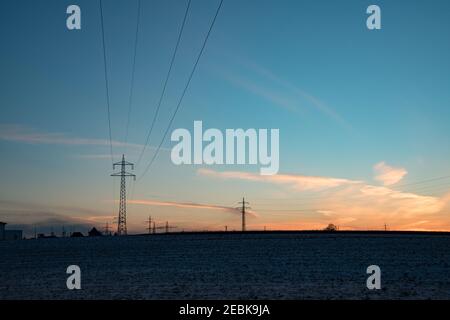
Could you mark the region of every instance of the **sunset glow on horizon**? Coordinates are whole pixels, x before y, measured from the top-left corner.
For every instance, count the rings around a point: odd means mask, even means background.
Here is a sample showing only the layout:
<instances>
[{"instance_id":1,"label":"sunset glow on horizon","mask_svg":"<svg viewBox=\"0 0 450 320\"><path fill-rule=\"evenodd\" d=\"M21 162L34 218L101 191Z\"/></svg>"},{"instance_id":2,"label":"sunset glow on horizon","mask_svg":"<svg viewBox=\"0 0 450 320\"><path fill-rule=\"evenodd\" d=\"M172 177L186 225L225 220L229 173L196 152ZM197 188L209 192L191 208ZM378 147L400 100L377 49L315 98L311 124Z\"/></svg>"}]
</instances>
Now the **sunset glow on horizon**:
<instances>
[{"instance_id":1,"label":"sunset glow on horizon","mask_svg":"<svg viewBox=\"0 0 450 320\"><path fill-rule=\"evenodd\" d=\"M167 222L174 226L173 231L241 230L239 203L244 197L249 203L247 230L320 230L333 223L341 230L391 230L450 231L450 42L441 40L450 38L449 1L437 5L425 1L406 6L400 1L383 1L383 29L368 31L365 22L367 4L354 0L324 5L321 1L287 1L285 6L272 1L260 1L257 11L252 1L225 0L213 29L209 29L218 3L193 1L178 48L177 37L187 6L177 0L142 2L142 19L133 63L136 8L125 1L104 1L106 64L103 54L98 2L79 0L83 10L83 28L68 32L59 2L51 0L36 6L32 1L9 1L3 5L1 37L8 42L0 54L0 84L2 88L0 119L0 146L2 157L0 195L0 220L24 230L26 236L65 229L84 231L93 227L102 230L107 223L115 232L119 207L120 178L110 176L121 169L111 164L124 158L136 166L125 168L138 179L128 179L126 184L128 233L145 234L149 215L161 228ZM193 132L195 123L200 121L207 128L223 134L229 129L279 130L279 169L275 175L261 175L261 164L174 164L170 155L175 144L170 135L177 128ZM105 91L105 66L108 71L108 87ZM36 26L37 16L45 18ZM175 46L179 50L172 60Z\"/></svg>"}]
</instances>

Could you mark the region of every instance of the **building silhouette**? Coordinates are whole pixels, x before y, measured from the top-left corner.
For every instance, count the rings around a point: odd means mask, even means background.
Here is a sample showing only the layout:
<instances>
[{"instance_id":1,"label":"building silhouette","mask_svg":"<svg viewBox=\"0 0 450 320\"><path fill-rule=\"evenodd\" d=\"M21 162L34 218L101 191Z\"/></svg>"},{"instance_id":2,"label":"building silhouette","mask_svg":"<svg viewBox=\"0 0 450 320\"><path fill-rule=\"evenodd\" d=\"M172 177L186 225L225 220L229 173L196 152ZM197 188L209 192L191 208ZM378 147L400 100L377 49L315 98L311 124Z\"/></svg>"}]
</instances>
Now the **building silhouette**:
<instances>
[{"instance_id":1,"label":"building silhouette","mask_svg":"<svg viewBox=\"0 0 450 320\"><path fill-rule=\"evenodd\" d=\"M7 223L3 222L0 222L0 241L5 240L20 240L23 238L23 234L22 230L6 230L5 227Z\"/></svg>"}]
</instances>

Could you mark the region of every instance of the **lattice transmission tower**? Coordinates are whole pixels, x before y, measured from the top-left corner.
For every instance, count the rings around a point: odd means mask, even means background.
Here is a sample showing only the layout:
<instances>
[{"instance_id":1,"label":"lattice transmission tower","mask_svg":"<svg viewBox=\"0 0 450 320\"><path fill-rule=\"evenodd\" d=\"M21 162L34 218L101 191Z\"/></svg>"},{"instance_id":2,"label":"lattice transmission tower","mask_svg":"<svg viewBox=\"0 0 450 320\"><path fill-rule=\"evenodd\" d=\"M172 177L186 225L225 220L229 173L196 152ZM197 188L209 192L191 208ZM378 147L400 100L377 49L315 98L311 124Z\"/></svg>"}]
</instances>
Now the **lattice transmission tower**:
<instances>
[{"instance_id":1,"label":"lattice transmission tower","mask_svg":"<svg viewBox=\"0 0 450 320\"><path fill-rule=\"evenodd\" d=\"M126 172L126 166L130 166L133 171L135 165L129 162L125 161L125 157L126 156L122 155L122 160L113 164L113 170L115 170L116 166L120 166L121 168L120 172L111 174L111 176L116 177L121 177L120 190L120 200L118 218L117 225L118 223L117 230L117 235L127 235L126 216L126 177L133 177L136 181L136 175Z\"/></svg>"},{"instance_id":2,"label":"lattice transmission tower","mask_svg":"<svg viewBox=\"0 0 450 320\"><path fill-rule=\"evenodd\" d=\"M246 230L246 210L251 209L251 207L248 207L249 202L246 202L245 199L244 197L241 202L238 202L238 204L241 204L241 207L235 208L241 210L242 216L242 232L245 232Z\"/></svg>"}]
</instances>

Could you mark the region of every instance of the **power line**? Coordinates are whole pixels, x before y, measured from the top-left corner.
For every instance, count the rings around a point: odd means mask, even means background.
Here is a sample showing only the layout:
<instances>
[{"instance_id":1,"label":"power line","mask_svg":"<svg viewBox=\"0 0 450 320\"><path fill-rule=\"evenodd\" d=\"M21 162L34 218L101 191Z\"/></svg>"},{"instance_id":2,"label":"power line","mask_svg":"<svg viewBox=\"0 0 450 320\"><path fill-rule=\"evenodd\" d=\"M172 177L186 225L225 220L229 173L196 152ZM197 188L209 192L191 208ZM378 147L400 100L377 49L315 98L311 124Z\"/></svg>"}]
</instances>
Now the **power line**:
<instances>
[{"instance_id":1,"label":"power line","mask_svg":"<svg viewBox=\"0 0 450 320\"><path fill-rule=\"evenodd\" d=\"M134 83L135 74L135 70L137 51L138 39L140 22L141 0L138 0L137 9L137 20L135 34L134 50L132 66L131 81L129 99L128 112L126 128L125 145L125 154L127 150L128 135L129 133L129 126L132 106L132 102Z\"/></svg>"},{"instance_id":2,"label":"power line","mask_svg":"<svg viewBox=\"0 0 450 320\"><path fill-rule=\"evenodd\" d=\"M99 3L100 9L101 25L102 43L103 55L104 69L104 73L106 93L108 121L109 134L110 150L110 154L112 166L114 167L113 149L112 144L112 138L111 121L110 106L109 87L108 78L107 65L106 50L105 39L104 24L103 11L102 0L100 0ZM114 182L112 182L113 192L112 190L113 195L113 199L115 199L115 193Z\"/></svg>"},{"instance_id":3,"label":"power line","mask_svg":"<svg viewBox=\"0 0 450 320\"><path fill-rule=\"evenodd\" d=\"M171 73L172 69L177 53L178 49L186 22L191 2L191 0L188 0L187 6L185 12L183 20L178 36L176 44L171 60L167 74L165 80L163 87L155 113L149 130L147 134L146 140L143 148L139 156L136 166L139 166L141 160L144 154L146 149L157 118L159 113L160 107L163 99L165 95L166 89Z\"/></svg>"},{"instance_id":4,"label":"power line","mask_svg":"<svg viewBox=\"0 0 450 320\"><path fill-rule=\"evenodd\" d=\"M105 236L109 236L111 235L111 231L110 231L111 229L108 222L107 222L104 228L104 234Z\"/></svg>"},{"instance_id":5,"label":"power line","mask_svg":"<svg viewBox=\"0 0 450 320\"><path fill-rule=\"evenodd\" d=\"M406 186L410 186L420 184L431 182L435 181L442 180L450 178L450 175L445 176L437 177L425 180L415 182L401 185L396 186L392 186L396 188L401 188Z\"/></svg>"},{"instance_id":6,"label":"power line","mask_svg":"<svg viewBox=\"0 0 450 320\"><path fill-rule=\"evenodd\" d=\"M221 0L211 24L202 46L197 58L184 89L176 107L175 111L172 116L162 138L150 162L143 173L140 177L139 180L145 175L153 163L166 137L168 132L170 129L174 119L178 111L192 79L195 72L200 59L203 53L215 22L222 6L223 0Z\"/></svg>"},{"instance_id":7,"label":"power line","mask_svg":"<svg viewBox=\"0 0 450 320\"><path fill-rule=\"evenodd\" d=\"M260 212L292 212L311 211L316 211L325 210L327 209L321 208L307 208L289 209L264 209L258 208L260 209L255 209L255 211Z\"/></svg>"},{"instance_id":8,"label":"power line","mask_svg":"<svg viewBox=\"0 0 450 320\"><path fill-rule=\"evenodd\" d=\"M106 50L105 41L104 24L103 11L102 0L99 1L100 8L101 22L102 44L103 49L104 71L105 80L106 94L107 104L108 120L109 134L110 148L111 162L114 163L113 157L112 136L111 125L110 104L109 86L108 79L107 65Z\"/></svg>"},{"instance_id":9,"label":"power line","mask_svg":"<svg viewBox=\"0 0 450 320\"><path fill-rule=\"evenodd\" d=\"M450 184L448 181L447 183L439 184L436 185L420 186L408 191L401 191L404 193L416 193L431 192L448 189L450 188Z\"/></svg>"}]
</instances>

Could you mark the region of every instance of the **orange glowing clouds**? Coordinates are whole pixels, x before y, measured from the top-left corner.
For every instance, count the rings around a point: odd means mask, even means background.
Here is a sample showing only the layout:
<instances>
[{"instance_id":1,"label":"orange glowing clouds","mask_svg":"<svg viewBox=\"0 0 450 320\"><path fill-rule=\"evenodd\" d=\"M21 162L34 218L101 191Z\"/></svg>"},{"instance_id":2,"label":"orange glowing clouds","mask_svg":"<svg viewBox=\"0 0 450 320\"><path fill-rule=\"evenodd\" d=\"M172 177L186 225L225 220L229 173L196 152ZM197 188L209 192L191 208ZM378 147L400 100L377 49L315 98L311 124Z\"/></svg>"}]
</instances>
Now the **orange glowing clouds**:
<instances>
[{"instance_id":1,"label":"orange glowing clouds","mask_svg":"<svg viewBox=\"0 0 450 320\"><path fill-rule=\"evenodd\" d=\"M208 177L223 179L233 179L247 181L264 182L270 190L272 184L285 186L287 194L291 194L294 199L305 191L314 192L318 195L316 199L308 200L308 207L315 209L314 216L308 217L310 223L323 224L327 222L338 224L341 229L381 229L386 222L391 229L404 230L450 230L450 217L446 213L450 208L450 194L440 197L395 190L387 186L376 186L364 182L338 178L280 174L272 176L265 176L244 172L219 172L207 169L199 169L198 174ZM380 175L379 180L384 184L392 184L399 181L408 172L404 169L390 167L383 162L376 165ZM279 225L283 217L282 209L279 215L272 220L274 225ZM300 208L297 216L293 215L294 221L300 217L301 213ZM295 205L288 208L292 211L297 209Z\"/></svg>"},{"instance_id":2,"label":"orange glowing clouds","mask_svg":"<svg viewBox=\"0 0 450 320\"><path fill-rule=\"evenodd\" d=\"M384 162L379 162L374 166L374 170L376 174L375 179L380 182L384 184L383 185L387 186L392 185L400 181L407 173L407 171L403 168L395 168L388 165Z\"/></svg>"}]
</instances>

